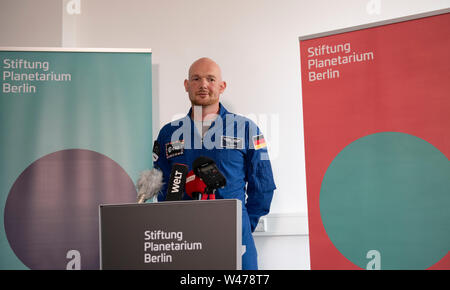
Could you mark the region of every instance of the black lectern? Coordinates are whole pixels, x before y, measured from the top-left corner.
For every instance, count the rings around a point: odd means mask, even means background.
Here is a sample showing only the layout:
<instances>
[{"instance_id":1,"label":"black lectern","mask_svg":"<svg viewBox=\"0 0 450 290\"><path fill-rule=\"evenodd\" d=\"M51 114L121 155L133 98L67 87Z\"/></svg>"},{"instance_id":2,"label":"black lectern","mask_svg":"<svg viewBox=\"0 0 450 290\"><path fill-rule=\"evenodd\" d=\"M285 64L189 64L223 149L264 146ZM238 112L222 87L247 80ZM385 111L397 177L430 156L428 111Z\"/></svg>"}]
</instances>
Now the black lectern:
<instances>
[{"instance_id":1,"label":"black lectern","mask_svg":"<svg viewBox=\"0 0 450 290\"><path fill-rule=\"evenodd\" d=\"M228 199L224 200L188 201L174 201L157 203L135 204L101 205L99 209L100 235L100 269L167 269L190 270L198 269L209 270L223 269L228 270L241 269L242 229L242 208L241 201L236 199Z\"/></svg>"}]
</instances>

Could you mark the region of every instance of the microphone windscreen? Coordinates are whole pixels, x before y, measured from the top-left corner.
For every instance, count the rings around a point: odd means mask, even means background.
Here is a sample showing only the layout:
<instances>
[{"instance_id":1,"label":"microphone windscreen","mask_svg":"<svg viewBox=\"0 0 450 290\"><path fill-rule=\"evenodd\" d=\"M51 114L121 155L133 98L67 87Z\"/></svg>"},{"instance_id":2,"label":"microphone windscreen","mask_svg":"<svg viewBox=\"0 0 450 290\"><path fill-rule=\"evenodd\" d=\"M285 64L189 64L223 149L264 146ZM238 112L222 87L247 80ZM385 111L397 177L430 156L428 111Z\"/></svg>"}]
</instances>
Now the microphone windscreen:
<instances>
[{"instance_id":1,"label":"microphone windscreen","mask_svg":"<svg viewBox=\"0 0 450 290\"><path fill-rule=\"evenodd\" d=\"M159 193L164 184L163 179L163 175L161 170L154 168L141 172L140 176L136 184L137 190L137 195L138 203L142 203L146 200L151 199Z\"/></svg>"},{"instance_id":2,"label":"microphone windscreen","mask_svg":"<svg viewBox=\"0 0 450 290\"><path fill-rule=\"evenodd\" d=\"M177 163L172 166L171 174L169 180L166 198L166 201L172 201L181 200L183 195L186 181L186 178L188 173L188 169L187 165L183 164L179 164Z\"/></svg>"},{"instance_id":3,"label":"microphone windscreen","mask_svg":"<svg viewBox=\"0 0 450 290\"><path fill-rule=\"evenodd\" d=\"M188 174L186 180L186 194L192 198L193 199L198 200L200 195L203 195L205 192L206 185L202 180L202 179L198 177L194 174L193 170L190 170Z\"/></svg>"}]
</instances>

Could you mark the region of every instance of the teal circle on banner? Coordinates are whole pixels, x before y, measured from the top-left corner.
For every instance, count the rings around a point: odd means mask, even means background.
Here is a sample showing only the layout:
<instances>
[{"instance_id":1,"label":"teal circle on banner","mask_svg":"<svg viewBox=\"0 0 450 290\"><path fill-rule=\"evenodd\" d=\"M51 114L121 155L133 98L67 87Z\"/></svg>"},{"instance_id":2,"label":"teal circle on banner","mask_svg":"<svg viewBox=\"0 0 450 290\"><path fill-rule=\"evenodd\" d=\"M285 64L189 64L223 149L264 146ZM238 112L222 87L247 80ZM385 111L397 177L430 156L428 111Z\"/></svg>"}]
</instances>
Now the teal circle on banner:
<instances>
[{"instance_id":1,"label":"teal circle on banner","mask_svg":"<svg viewBox=\"0 0 450 290\"><path fill-rule=\"evenodd\" d=\"M382 132L363 137L346 146L331 163L323 179L320 194L320 211L325 230L334 246L351 262L364 269L369 268L374 253L378 254L379 269L427 269L436 263L448 253L450 246L450 166L449 159L430 143L413 135L395 132Z\"/></svg>"}]
</instances>

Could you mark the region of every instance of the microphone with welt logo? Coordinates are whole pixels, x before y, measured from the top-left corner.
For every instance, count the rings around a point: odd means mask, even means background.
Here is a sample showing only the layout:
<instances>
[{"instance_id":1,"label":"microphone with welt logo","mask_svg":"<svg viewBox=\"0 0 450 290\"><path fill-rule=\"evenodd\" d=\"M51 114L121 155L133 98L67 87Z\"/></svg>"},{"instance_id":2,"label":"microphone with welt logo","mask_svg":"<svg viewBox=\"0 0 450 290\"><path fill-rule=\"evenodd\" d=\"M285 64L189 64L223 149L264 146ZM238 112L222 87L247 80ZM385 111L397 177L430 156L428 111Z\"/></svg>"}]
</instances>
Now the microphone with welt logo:
<instances>
[{"instance_id":1,"label":"microphone with welt logo","mask_svg":"<svg viewBox=\"0 0 450 290\"><path fill-rule=\"evenodd\" d=\"M188 169L187 165L183 164L176 163L172 167L167 190L166 201L173 201L182 200L183 195L186 182L186 178L188 173Z\"/></svg>"}]
</instances>

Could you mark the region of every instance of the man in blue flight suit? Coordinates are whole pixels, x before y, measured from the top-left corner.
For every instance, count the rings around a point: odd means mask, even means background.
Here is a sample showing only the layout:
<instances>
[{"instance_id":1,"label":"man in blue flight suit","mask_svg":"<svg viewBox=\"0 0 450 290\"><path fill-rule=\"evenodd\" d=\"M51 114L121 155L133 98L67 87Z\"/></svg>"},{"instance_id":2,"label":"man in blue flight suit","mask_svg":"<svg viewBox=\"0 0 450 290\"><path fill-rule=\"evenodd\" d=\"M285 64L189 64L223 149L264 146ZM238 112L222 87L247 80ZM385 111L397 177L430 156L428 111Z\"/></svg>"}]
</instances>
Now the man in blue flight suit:
<instances>
[{"instance_id":1,"label":"man in blue flight suit","mask_svg":"<svg viewBox=\"0 0 450 290\"><path fill-rule=\"evenodd\" d=\"M242 257L242 270L258 269L257 254L252 234L261 216L268 214L275 186L270 162L264 137L257 126L247 118L228 112L219 101L220 96L226 88L226 82L222 80L220 67L213 60L206 58L201 58L191 65L188 78L184 82L185 89L189 96L192 106L188 113L185 117L165 125L160 131L154 145L153 152L154 167L162 170L165 185L158 197L158 201L165 201L168 181L173 163L186 164L191 171L193 162L198 156L205 156L214 160L226 179L227 186L216 191L216 199L240 199L243 205L242 220L242 243L246 246L245 253ZM182 199L190 199L185 193Z\"/></svg>"}]
</instances>

